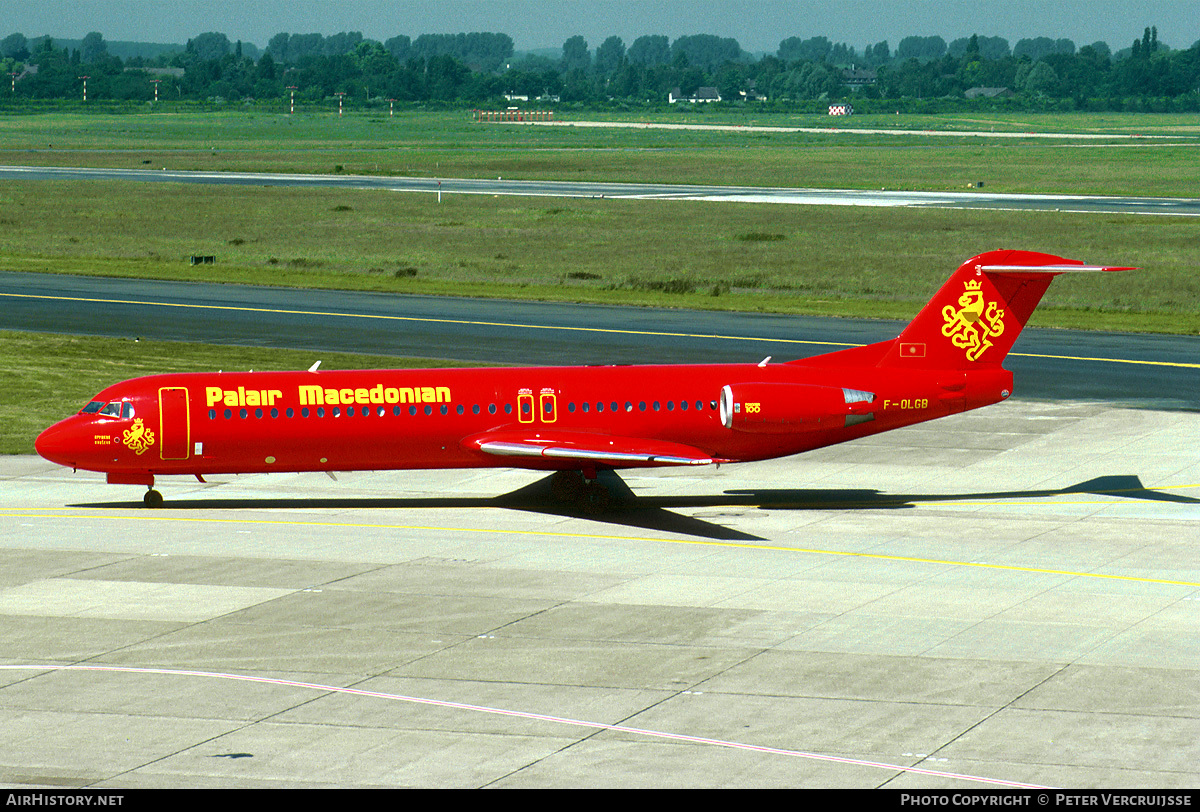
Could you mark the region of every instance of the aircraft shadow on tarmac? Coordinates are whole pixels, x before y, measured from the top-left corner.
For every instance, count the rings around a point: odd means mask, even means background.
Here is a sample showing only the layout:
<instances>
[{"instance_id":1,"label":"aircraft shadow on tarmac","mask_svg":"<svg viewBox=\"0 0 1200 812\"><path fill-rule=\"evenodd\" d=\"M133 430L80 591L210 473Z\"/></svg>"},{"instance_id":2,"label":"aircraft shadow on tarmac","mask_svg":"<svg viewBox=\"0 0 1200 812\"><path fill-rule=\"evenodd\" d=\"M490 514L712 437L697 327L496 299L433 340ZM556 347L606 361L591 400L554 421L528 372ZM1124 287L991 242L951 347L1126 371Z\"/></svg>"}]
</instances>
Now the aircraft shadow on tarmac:
<instances>
[{"instance_id":1,"label":"aircraft shadow on tarmac","mask_svg":"<svg viewBox=\"0 0 1200 812\"><path fill-rule=\"evenodd\" d=\"M551 495L550 476L498 497L334 498L210 499L171 500L163 509L182 510L243 510L288 508L391 509L445 508L453 509L498 507L573 518L583 518L604 523L718 540L761 541L765 539L708 521L671 511L682 508L755 508L763 510L868 510L913 508L919 504L945 504L983 500L1035 499L1084 494L1199 505L1200 499L1145 488L1137 475L1117 475L1100 477L1062 489L979 492L956 494L888 494L872 489L761 489L731 490L718 495L637 497L615 473L606 471L599 476L614 497L608 509L594 513L577 504L557 502ZM142 508L141 501L79 504L71 507L108 508Z\"/></svg>"}]
</instances>

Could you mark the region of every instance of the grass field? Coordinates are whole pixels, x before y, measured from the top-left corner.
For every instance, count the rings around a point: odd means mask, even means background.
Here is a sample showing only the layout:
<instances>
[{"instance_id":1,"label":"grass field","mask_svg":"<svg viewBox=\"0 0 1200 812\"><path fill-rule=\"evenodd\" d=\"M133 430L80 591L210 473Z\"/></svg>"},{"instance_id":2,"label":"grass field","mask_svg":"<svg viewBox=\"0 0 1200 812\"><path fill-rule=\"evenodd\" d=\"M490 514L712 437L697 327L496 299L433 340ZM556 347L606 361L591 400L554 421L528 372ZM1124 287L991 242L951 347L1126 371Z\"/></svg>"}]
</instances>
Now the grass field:
<instances>
[{"instance_id":1,"label":"grass field","mask_svg":"<svg viewBox=\"0 0 1200 812\"><path fill-rule=\"evenodd\" d=\"M125 379L157 373L226 370L284 370L305 369L315 361L313 352L171 342L141 341L0 331L0 392L7 393L0 400L0 454L33 454L36 434L55 421L75 413L101 389ZM323 369L354 369L432 366L432 362L422 359L402 359L341 353L320 353Z\"/></svg>"},{"instance_id":2,"label":"grass field","mask_svg":"<svg viewBox=\"0 0 1200 812\"><path fill-rule=\"evenodd\" d=\"M11 117L0 120L0 163L112 167L371 174L435 177L550 179L927 190L960 189L979 181L995 191L1178 196L1192 196L1200 185L1200 125L1187 116L1029 116L958 117L886 116L857 117L842 126L888 129L1172 135L1171 141L1087 141L881 135L692 131L549 127L473 123L469 111L431 113L320 115L237 113L126 115L55 114ZM726 123L771 126L829 127L829 116L770 116L704 115L656 114L651 120L669 123Z\"/></svg>"},{"instance_id":3,"label":"grass field","mask_svg":"<svg viewBox=\"0 0 1200 812\"><path fill-rule=\"evenodd\" d=\"M1139 266L1138 273L1064 279L1054 286L1034 323L1051 326L1200 333L1200 219L1108 215L792 206L682 201L590 200L445 195L440 206L434 196L363 191L97 182L31 182L8 183L0 192L0 269L421 293L899 318L908 317L962 261L985 250L1014 247L1055 253L1092 262ZM190 267L185 259L194 254L216 255L216 265Z\"/></svg>"}]
</instances>

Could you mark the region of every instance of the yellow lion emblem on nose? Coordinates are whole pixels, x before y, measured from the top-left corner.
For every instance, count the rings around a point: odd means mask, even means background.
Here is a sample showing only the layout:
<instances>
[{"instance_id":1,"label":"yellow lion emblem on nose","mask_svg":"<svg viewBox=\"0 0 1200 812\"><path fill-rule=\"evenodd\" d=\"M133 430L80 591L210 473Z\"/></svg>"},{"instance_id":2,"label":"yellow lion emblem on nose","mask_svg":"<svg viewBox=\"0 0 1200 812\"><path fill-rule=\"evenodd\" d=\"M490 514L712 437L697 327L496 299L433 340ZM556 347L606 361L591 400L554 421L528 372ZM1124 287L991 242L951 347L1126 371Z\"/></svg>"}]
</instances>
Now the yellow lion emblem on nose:
<instances>
[{"instance_id":1,"label":"yellow lion emblem on nose","mask_svg":"<svg viewBox=\"0 0 1200 812\"><path fill-rule=\"evenodd\" d=\"M135 418L133 425L122 434L122 443L137 455L143 454L148 448L154 444L155 438L153 431L145 427L142 418Z\"/></svg>"}]
</instances>

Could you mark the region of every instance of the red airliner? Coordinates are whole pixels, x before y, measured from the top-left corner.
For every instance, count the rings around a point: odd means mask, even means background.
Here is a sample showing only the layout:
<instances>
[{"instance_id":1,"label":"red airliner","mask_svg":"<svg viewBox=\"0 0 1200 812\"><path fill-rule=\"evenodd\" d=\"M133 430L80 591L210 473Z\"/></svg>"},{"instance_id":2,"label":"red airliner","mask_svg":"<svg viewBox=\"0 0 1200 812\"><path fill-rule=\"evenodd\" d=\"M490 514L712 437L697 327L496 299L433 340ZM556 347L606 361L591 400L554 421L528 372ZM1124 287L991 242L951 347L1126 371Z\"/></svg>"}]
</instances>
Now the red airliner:
<instances>
[{"instance_id":1,"label":"red airliner","mask_svg":"<svg viewBox=\"0 0 1200 812\"><path fill-rule=\"evenodd\" d=\"M896 339L784 363L739 364L342 371L236 372L169 374L132 379L106 388L80 411L43 431L35 443L44 458L71 468L105 472L109 483L147 486L146 506L161 506L163 496L153 488L157 476L246 473L444 468L514 467L557 472L550 485L555 498L580 501L585 508L603 511L612 496L597 479L598 470L754 461L794 454L1004 401L1012 392L1012 374L1000 365L1055 275L1066 272L1126 270L1025 251L992 251L965 261Z\"/></svg>"}]
</instances>

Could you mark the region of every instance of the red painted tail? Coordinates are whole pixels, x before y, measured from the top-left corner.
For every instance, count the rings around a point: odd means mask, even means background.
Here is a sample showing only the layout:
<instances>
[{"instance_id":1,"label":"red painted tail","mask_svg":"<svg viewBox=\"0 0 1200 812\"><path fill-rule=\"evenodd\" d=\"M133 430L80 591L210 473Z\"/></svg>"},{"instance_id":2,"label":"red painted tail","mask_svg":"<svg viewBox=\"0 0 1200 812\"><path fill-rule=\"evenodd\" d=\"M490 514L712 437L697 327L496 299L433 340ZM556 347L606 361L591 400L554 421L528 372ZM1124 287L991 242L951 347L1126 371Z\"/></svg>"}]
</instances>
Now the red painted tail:
<instances>
[{"instance_id":1,"label":"red painted tail","mask_svg":"<svg viewBox=\"0 0 1200 812\"><path fill-rule=\"evenodd\" d=\"M893 343L880 361L879 366L919 369L960 369L965 370L999 367L1055 276L1064 272L1128 270L1124 268L1094 266L1052 255L1024 251L1002 250L981 254L963 263Z\"/></svg>"}]
</instances>

